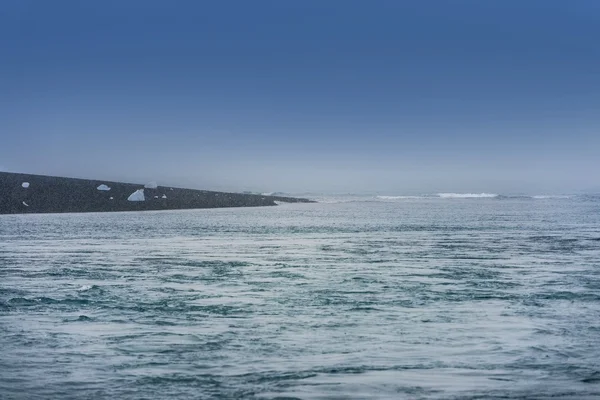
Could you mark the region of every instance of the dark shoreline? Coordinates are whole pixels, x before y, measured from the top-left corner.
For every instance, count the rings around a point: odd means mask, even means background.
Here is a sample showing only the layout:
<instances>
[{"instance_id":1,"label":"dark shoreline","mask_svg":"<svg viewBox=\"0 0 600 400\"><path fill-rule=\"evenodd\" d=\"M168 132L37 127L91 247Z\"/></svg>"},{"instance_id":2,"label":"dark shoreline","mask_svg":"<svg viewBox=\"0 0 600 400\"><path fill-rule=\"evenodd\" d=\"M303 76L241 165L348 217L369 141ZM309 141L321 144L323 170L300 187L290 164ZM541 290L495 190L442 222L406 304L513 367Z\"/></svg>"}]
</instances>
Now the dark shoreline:
<instances>
[{"instance_id":1,"label":"dark shoreline","mask_svg":"<svg viewBox=\"0 0 600 400\"><path fill-rule=\"evenodd\" d=\"M276 206L276 201L292 203L308 203L313 201L307 199L277 196L267 196L255 194L221 192L160 186L156 188L144 188L144 184L138 184L27 174L0 172L0 214L60 213L108 212L166 210L244 207ZM145 201L128 201L128 197L138 189L143 189ZM96 188L103 184L110 187L110 191L101 191ZM25 182L29 183L29 187L25 188L21 185Z\"/></svg>"}]
</instances>

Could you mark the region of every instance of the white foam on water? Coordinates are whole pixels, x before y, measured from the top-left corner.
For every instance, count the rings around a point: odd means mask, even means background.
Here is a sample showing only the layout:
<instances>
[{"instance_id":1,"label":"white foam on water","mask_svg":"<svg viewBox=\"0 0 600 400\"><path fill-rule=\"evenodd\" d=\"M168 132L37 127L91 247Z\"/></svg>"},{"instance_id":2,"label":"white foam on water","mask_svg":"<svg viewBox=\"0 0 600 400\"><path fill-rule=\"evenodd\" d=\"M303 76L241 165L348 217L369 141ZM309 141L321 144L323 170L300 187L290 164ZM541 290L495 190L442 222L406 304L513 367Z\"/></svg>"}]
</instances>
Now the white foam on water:
<instances>
[{"instance_id":1,"label":"white foam on water","mask_svg":"<svg viewBox=\"0 0 600 400\"><path fill-rule=\"evenodd\" d=\"M437 193L438 197L443 198L494 198L498 196L498 194L488 193Z\"/></svg>"},{"instance_id":2,"label":"white foam on water","mask_svg":"<svg viewBox=\"0 0 600 400\"><path fill-rule=\"evenodd\" d=\"M571 198L571 196L565 195L535 195L531 197L534 199L567 199Z\"/></svg>"},{"instance_id":3,"label":"white foam on water","mask_svg":"<svg viewBox=\"0 0 600 400\"><path fill-rule=\"evenodd\" d=\"M133 193L128 197L128 201L136 202L137 201L145 201L144 190L145 189L139 189Z\"/></svg>"},{"instance_id":4,"label":"white foam on water","mask_svg":"<svg viewBox=\"0 0 600 400\"><path fill-rule=\"evenodd\" d=\"M420 196L376 196L377 199L384 200L393 200L412 199L420 199L424 197Z\"/></svg>"},{"instance_id":5,"label":"white foam on water","mask_svg":"<svg viewBox=\"0 0 600 400\"><path fill-rule=\"evenodd\" d=\"M77 288L77 291L86 291L92 289L93 285L85 285L81 286L78 290Z\"/></svg>"},{"instance_id":6,"label":"white foam on water","mask_svg":"<svg viewBox=\"0 0 600 400\"><path fill-rule=\"evenodd\" d=\"M29 188L30 184L29 182L23 182L21 186L24 188Z\"/></svg>"},{"instance_id":7,"label":"white foam on water","mask_svg":"<svg viewBox=\"0 0 600 400\"><path fill-rule=\"evenodd\" d=\"M102 184L97 187L97 190L102 191L110 191L111 189L110 187L104 184Z\"/></svg>"}]
</instances>

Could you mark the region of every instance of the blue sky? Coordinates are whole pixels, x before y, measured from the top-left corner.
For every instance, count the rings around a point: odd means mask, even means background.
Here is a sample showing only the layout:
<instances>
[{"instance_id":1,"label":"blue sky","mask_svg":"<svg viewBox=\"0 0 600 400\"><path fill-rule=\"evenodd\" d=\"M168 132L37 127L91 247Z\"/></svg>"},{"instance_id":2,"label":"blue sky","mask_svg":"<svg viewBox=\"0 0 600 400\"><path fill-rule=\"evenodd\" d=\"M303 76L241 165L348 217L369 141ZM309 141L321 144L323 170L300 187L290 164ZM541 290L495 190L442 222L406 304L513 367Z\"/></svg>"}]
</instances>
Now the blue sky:
<instances>
[{"instance_id":1,"label":"blue sky","mask_svg":"<svg viewBox=\"0 0 600 400\"><path fill-rule=\"evenodd\" d=\"M0 168L12 171L130 181L157 180L166 184L230 190L259 190L405 193L446 191L493 192L563 192L600 187L600 45L600 1L427 0L411 1L95 1L47 1L7 0L0 5Z\"/></svg>"}]
</instances>

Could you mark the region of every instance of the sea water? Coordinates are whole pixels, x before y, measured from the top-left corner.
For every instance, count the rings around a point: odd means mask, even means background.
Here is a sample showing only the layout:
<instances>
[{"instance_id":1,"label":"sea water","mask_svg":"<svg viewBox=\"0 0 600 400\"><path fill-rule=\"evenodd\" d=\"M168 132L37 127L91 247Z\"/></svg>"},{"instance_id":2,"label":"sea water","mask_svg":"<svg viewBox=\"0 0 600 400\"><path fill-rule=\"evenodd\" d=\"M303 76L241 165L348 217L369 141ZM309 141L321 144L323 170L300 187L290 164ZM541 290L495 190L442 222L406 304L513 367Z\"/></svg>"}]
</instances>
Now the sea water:
<instances>
[{"instance_id":1,"label":"sea water","mask_svg":"<svg viewBox=\"0 0 600 400\"><path fill-rule=\"evenodd\" d=\"M0 216L0 399L275 399L455 399L531 398L589 399L600 397L600 196L537 197L457 196L427 196L340 197L313 204L289 204L273 207L151 212Z\"/></svg>"}]
</instances>

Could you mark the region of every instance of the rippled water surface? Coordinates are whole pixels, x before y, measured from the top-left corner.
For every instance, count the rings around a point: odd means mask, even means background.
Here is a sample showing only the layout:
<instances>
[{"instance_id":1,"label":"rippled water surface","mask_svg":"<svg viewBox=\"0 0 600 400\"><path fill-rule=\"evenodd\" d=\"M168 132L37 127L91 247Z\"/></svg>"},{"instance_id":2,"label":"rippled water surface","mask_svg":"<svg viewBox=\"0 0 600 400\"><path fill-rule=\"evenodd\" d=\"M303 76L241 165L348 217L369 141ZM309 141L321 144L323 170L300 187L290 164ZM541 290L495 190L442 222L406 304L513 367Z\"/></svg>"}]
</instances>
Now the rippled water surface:
<instances>
[{"instance_id":1,"label":"rippled water surface","mask_svg":"<svg viewBox=\"0 0 600 400\"><path fill-rule=\"evenodd\" d=\"M554 398L591 399L600 397L600 199L591 197L550 199L396 199L284 205L280 207L133 213L0 216L0 399L101 399L260 398L341 399Z\"/></svg>"}]
</instances>

